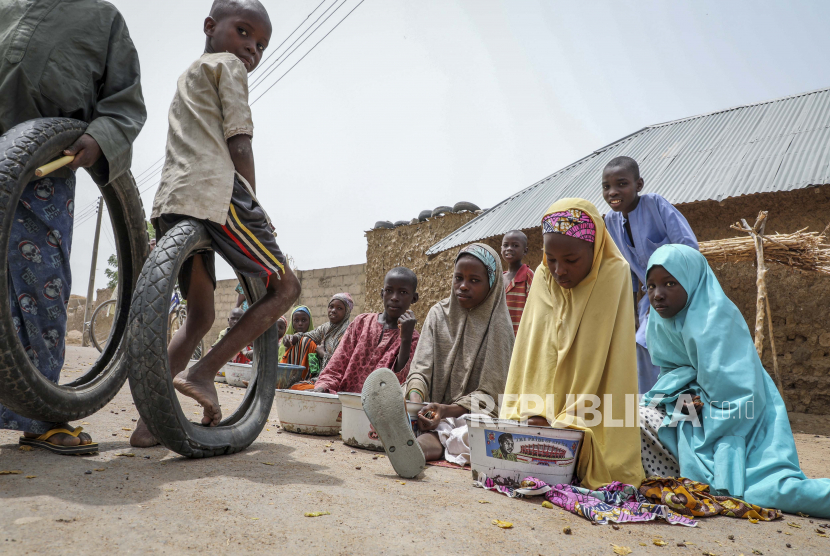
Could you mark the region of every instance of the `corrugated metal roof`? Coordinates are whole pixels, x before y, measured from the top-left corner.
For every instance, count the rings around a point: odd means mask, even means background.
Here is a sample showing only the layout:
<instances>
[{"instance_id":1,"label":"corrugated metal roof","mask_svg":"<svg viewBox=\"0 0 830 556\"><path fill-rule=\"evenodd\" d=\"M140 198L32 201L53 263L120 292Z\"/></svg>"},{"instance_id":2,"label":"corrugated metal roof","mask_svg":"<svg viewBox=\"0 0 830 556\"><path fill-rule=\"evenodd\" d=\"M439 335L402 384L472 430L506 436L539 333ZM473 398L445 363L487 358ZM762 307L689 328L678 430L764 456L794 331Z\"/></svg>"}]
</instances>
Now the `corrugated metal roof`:
<instances>
[{"instance_id":1,"label":"corrugated metal roof","mask_svg":"<svg viewBox=\"0 0 830 556\"><path fill-rule=\"evenodd\" d=\"M605 208L600 185L601 172L607 162L617 156L629 156L638 161L648 191L659 193L675 205L766 192L785 191L830 183L830 88L649 126L596 151L508 198L432 246L426 254L433 254L464 244L505 233L512 229L527 229L538 225L548 206L559 198L578 197L592 201L602 212Z\"/></svg>"}]
</instances>

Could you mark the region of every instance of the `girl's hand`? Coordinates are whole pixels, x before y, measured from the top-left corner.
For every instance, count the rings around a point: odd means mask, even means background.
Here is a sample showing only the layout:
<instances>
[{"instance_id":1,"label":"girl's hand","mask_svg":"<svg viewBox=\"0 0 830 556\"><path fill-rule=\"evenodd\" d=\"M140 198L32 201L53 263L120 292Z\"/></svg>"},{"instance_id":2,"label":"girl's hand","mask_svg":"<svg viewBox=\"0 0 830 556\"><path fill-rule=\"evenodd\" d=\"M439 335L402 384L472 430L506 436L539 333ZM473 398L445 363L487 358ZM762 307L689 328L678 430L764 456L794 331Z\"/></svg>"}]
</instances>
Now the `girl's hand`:
<instances>
[{"instance_id":1,"label":"girl's hand","mask_svg":"<svg viewBox=\"0 0 830 556\"><path fill-rule=\"evenodd\" d=\"M316 354L318 358L319 358L321 362L325 357L326 353L323 347L322 346L318 346L316 350Z\"/></svg>"},{"instance_id":2,"label":"girl's hand","mask_svg":"<svg viewBox=\"0 0 830 556\"><path fill-rule=\"evenodd\" d=\"M701 400L700 396L695 396L693 397L691 402L686 402L681 409L682 414L691 414L693 411L699 415L702 410L704 405Z\"/></svg>"},{"instance_id":3,"label":"girl's hand","mask_svg":"<svg viewBox=\"0 0 830 556\"><path fill-rule=\"evenodd\" d=\"M421 410L418 414L418 423L420 431L430 431L436 429L441 420L443 413L443 405L435 403L431 403L421 409Z\"/></svg>"}]
</instances>

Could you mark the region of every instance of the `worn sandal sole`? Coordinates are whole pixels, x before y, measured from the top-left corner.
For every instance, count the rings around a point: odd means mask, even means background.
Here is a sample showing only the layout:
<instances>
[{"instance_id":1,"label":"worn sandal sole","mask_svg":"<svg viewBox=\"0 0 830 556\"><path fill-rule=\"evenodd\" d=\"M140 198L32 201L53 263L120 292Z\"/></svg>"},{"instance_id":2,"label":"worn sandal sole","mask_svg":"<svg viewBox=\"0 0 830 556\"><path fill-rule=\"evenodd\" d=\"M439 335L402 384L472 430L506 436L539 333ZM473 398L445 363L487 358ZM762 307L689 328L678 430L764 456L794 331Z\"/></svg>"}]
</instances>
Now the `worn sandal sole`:
<instances>
[{"instance_id":1,"label":"worn sandal sole","mask_svg":"<svg viewBox=\"0 0 830 556\"><path fill-rule=\"evenodd\" d=\"M71 446L61 446L42 440L38 440L34 438L21 437L19 439L19 445L24 446L30 446L45 449L57 454L68 455L82 455L96 453L100 450L97 443L93 443L85 445Z\"/></svg>"},{"instance_id":2,"label":"worn sandal sole","mask_svg":"<svg viewBox=\"0 0 830 556\"><path fill-rule=\"evenodd\" d=\"M403 478L413 478L423 471L426 461L422 450L413 433L398 379L390 369L377 369L364 382L361 398L364 411L375 430L396 473Z\"/></svg>"}]
</instances>

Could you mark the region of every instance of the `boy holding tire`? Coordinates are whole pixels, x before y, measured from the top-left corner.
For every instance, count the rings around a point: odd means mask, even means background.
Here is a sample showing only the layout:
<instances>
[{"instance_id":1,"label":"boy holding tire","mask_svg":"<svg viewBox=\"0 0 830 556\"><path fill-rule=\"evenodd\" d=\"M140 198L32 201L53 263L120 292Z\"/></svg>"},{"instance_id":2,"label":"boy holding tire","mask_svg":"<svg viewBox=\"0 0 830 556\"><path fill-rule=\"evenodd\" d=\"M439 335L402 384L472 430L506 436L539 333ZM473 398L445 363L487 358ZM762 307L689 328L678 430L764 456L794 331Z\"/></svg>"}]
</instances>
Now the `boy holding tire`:
<instances>
[{"instance_id":1,"label":"boy holding tire","mask_svg":"<svg viewBox=\"0 0 830 556\"><path fill-rule=\"evenodd\" d=\"M73 233L75 182L74 170L85 167L100 186L110 183L128 171L131 161L131 146L147 118L141 91L139 59L122 16L112 4L99 0L77 0L71 3L58 0L9 0L0 2L0 136L15 126L36 118L59 117L73 118L89 123L85 133L63 153L76 156L73 162L48 176L31 181L24 190L17 205L9 239L10 251L8 266L11 312L18 338L33 364L49 381L58 382L65 358L66 308L71 289L70 253ZM54 423L23 417L0 405L0 428L24 431L21 442L61 453L90 453L98 450L89 435L64 423Z\"/></svg>"},{"instance_id":2,"label":"boy holding tire","mask_svg":"<svg viewBox=\"0 0 830 556\"><path fill-rule=\"evenodd\" d=\"M151 219L160 236L174 229L183 220L198 220L210 234L212 251L192 256L184 263L178 277L183 295L188 302L188 318L168 345L169 365L175 388L203 405L202 425L218 426L222 413L213 380L220 367L272 326L300 295L300 285L276 242L270 220L255 197L255 176L252 146L253 126L249 104L247 74L256 68L270 39L272 28L267 12L259 0L216 0L204 22L205 52L180 78L169 113L170 124L162 180L154 201ZM184 370L200 339L209 331L214 321L214 252L218 252L237 272L250 277L262 278L266 285L266 294L246 311L237 324L194 366ZM158 443L141 420L131 439L132 446L145 447ZM156 251L178 248L179 235L172 233L158 241Z\"/></svg>"}]
</instances>

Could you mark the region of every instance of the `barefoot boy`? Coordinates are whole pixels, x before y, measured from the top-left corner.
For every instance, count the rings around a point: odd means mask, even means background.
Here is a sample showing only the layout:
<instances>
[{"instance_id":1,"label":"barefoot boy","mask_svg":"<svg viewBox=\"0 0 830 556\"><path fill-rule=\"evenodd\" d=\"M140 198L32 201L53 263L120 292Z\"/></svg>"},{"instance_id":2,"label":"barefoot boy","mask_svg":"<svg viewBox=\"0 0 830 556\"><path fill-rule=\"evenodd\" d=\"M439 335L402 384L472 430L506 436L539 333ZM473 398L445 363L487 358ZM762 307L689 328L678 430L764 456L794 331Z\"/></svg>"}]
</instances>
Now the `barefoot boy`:
<instances>
[{"instance_id":1,"label":"barefoot boy","mask_svg":"<svg viewBox=\"0 0 830 556\"><path fill-rule=\"evenodd\" d=\"M528 253L527 236L519 230L513 230L504 235L501 248L501 254L508 266L508 270L503 273L508 310L510 315L515 335L518 331L521 318L534 275L529 266L523 263L523 257Z\"/></svg>"},{"instance_id":2,"label":"barefoot boy","mask_svg":"<svg viewBox=\"0 0 830 556\"><path fill-rule=\"evenodd\" d=\"M393 371L401 384L405 381L419 337L415 327L417 320L409 306L418 301L417 278L414 272L404 267L395 267L387 273L381 293L385 312L361 314L350 324L335 352L315 383L314 391L334 393L341 392L361 393L365 379L376 369L387 368Z\"/></svg>"},{"instance_id":3,"label":"barefoot boy","mask_svg":"<svg viewBox=\"0 0 830 556\"><path fill-rule=\"evenodd\" d=\"M300 284L288 266L276 242L267 216L255 197L255 176L252 146L253 125L248 100L247 74L256 68L269 42L272 28L267 12L259 0L216 0L204 24L206 39L205 53L180 77L169 113L170 123L162 181L154 201L152 219L159 232L165 233L183 218L199 219L212 237L212 246L236 271L248 276L261 277L266 285L266 295L252 306L203 359L185 372L185 366L198 343L214 322L214 298L215 280L213 251L192 257L183 266L178 278L183 295L188 300L188 319L168 345L169 363L175 386L180 392L198 401L204 408L203 425L217 426L222 415L213 380L219 368L275 323L300 294ZM130 440L133 446L149 446L157 442L141 422Z\"/></svg>"},{"instance_id":4,"label":"barefoot boy","mask_svg":"<svg viewBox=\"0 0 830 556\"><path fill-rule=\"evenodd\" d=\"M113 5L102 0L76 0L72 2L0 0L0 136L17 125L36 118L68 117L86 121L90 126L63 154L76 156L71 164L42 178L35 178L26 186L17 204L9 238L8 280L10 299L11 309L19 340L38 370L48 379L57 383L64 363L67 309L71 288L70 254L73 240L75 184L75 170L85 167L99 187L119 179L126 179L131 162L131 146L145 123L146 112L141 92L139 58L123 17ZM0 428L24 431L24 442L62 454L90 453L99 450L90 435L65 423L51 423L23 417L0 405Z\"/></svg>"},{"instance_id":5,"label":"barefoot boy","mask_svg":"<svg viewBox=\"0 0 830 556\"><path fill-rule=\"evenodd\" d=\"M612 159L604 168L602 178L603 195L613 212L606 214L604 218L608 231L621 252L630 265L635 293L635 307L638 285L645 293L645 272L649 258L658 247L667 244L684 244L698 250L698 244L693 231L684 216L662 196L654 193L638 194L645 187L637 162L629 157L623 156ZM657 380L660 368L652 364L646 345L646 327L648 319L649 305L648 296L643 296L638 305L638 327L636 336L638 368L638 388L640 394L648 392Z\"/></svg>"}]
</instances>

